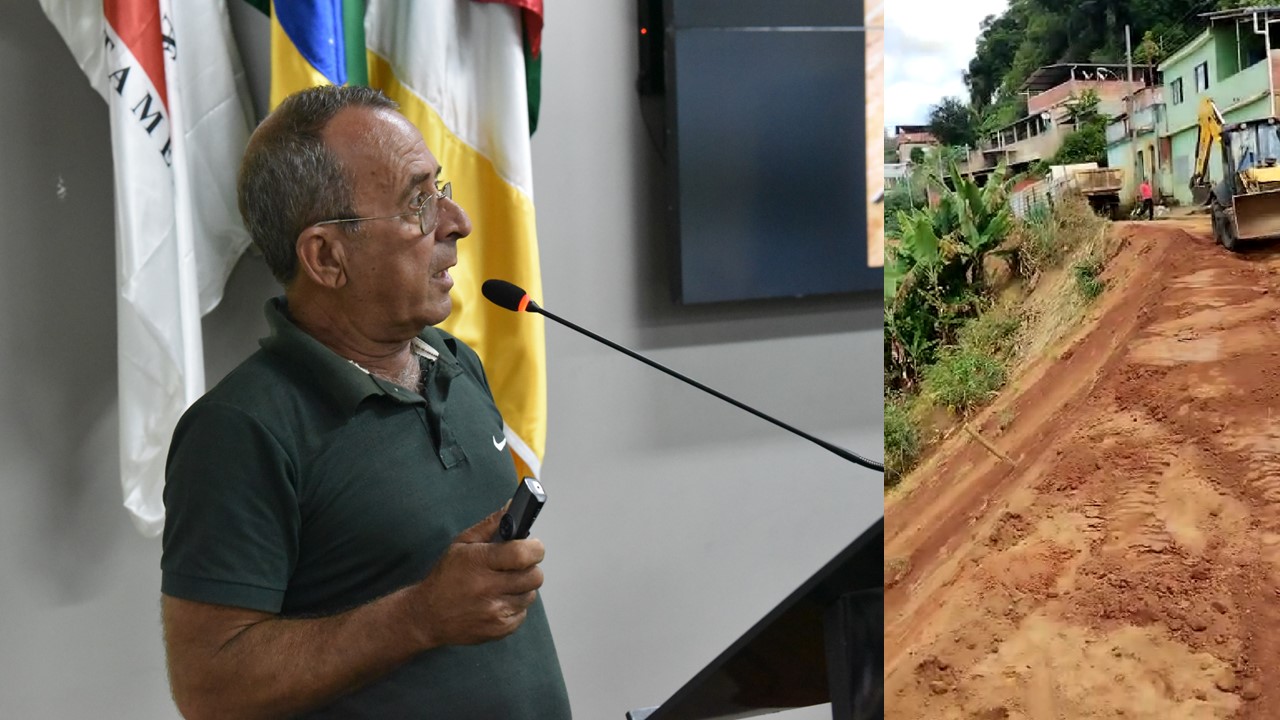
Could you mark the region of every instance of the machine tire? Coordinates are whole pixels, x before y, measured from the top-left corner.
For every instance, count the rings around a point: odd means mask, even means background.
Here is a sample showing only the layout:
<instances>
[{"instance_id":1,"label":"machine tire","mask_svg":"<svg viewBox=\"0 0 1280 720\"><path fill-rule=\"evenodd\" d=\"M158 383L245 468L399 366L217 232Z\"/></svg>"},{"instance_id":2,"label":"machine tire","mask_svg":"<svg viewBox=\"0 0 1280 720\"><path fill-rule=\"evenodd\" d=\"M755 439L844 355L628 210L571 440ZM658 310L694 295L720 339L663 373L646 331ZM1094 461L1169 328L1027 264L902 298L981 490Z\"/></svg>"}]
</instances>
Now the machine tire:
<instances>
[{"instance_id":1,"label":"machine tire","mask_svg":"<svg viewBox=\"0 0 1280 720\"><path fill-rule=\"evenodd\" d=\"M1234 225L1233 219L1224 212L1222 225L1223 231L1223 236L1222 243L1223 247L1232 252L1240 252L1242 248Z\"/></svg>"},{"instance_id":2,"label":"machine tire","mask_svg":"<svg viewBox=\"0 0 1280 720\"><path fill-rule=\"evenodd\" d=\"M1214 198L1212 202L1211 216L1214 236L1216 241L1229 251L1239 252L1239 243L1230 218L1227 216L1225 208Z\"/></svg>"}]
</instances>

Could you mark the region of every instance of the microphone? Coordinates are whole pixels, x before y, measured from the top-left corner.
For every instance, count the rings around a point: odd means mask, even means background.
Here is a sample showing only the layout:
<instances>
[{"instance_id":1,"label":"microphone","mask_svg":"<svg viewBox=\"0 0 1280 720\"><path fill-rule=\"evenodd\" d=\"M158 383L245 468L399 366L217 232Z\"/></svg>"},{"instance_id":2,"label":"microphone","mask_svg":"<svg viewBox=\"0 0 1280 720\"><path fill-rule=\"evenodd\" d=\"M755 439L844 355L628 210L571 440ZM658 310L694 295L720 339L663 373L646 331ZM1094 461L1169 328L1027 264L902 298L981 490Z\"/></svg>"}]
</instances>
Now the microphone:
<instances>
[{"instance_id":1,"label":"microphone","mask_svg":"<svg viewBox=\"0 0 1280 720\"><path fill-rule=\"evenodd\" d=\"M534 302L524 290L509 282L497 279L488 279L482 285L482 295L496 306L515 312L529 312L539 314L667 374L711 395L811 442L852 463L883 473L883 465L858 455L787 424L663 365L612 341L547 311Z\"/></svg>"}]
</instances>

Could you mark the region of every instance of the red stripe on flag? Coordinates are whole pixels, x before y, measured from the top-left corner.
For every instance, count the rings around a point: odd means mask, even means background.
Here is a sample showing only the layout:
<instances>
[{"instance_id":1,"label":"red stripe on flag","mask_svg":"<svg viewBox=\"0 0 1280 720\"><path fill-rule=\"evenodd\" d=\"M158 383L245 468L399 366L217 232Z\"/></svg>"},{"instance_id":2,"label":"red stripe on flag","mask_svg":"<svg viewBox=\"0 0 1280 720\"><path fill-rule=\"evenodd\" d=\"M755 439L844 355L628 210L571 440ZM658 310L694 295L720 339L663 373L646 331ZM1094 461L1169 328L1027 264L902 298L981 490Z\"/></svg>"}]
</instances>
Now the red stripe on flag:
<instances>
[{"instance_id":1,"label":"red stripe on flag","mask_svg":"<svg viewBox=\"0 0 1280 720\"><path fill-rule=\"evenodd\" d=\"M158 0L103 0L103 12L105 18L138 61L159 94L167 111L167 86L165 81L163 39L160 10Z\"/></svg>"},{"instance_id":2,"label":"red stripe on flag","mask_svg":"<svg viewBox=\"0 0 1280 720\"><path fill-rule=\"evenodd\" d=\"M544 24L543 0L474 0L478 2L490 2L510 5L519 8L523 11L523 17L525 29L529 36L531 56L535 58L540 54L541 36Z\"/></svg>"}]
</instances>

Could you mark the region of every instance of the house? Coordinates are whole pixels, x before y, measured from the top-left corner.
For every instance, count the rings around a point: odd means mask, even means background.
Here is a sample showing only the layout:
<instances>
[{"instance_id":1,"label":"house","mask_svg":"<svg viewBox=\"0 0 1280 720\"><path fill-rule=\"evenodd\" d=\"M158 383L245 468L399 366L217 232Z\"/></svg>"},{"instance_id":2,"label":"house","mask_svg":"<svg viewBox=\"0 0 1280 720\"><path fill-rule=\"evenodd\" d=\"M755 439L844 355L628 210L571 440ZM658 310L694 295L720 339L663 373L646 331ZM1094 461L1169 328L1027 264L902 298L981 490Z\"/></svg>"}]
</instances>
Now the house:
<instances>
[{"instance_id":1,"label":"house","mask_svg":"<svg viewBox=\"0 0 1280 720\"><path fill-rule=\"evenodd\" d=\"M1154 83L1154 69L1149 66L1099 63L1060 63L1039 68L1024 82L1021 92L1027 95L1027 115L997 130L981 140L976 148L970 149L964 168L964 173L982 178L989 174L1001 163L1015 172L1023 172L1037 162L1051 158L1058 150L1064 138L1073 131L1069 121L1069 102L1089 90L1099 97L1099 112L1110 116L1123 111L1125 97L1135 90Z\"/></svg>"},{"instance_id":2,"label":"house","mask_svg":"<svg viewBox=\"0 0 1280 720\"><path fill-rule=\"evenodd\" d=\"M1172 196L1172 186L1168 180L1156 178L1156 168L1167 164L1171 154L1170 138L1162 136L1165 86L1156 85L1142 88L1128 97L1125 110L1112 118L1106 129L1107 149L1107 163L1109 167L1126 169L1120 198L1126 202L1136 197L1138 188L1143 179L1152 180L1153 192L1157 200Z\"/></svg>"},{"instance_id":3,"label":"house","mask_svg":"<svg viewBox=\"0 0 1280 720\"><path fill-rule=\"evenodd\" d=\"M1028 94L1028 115L1049 113L1055 123L1066 119L1068 102L1088 91L1095 93L1100 101L1098 111L1106 115L1115 115L1123 109L1124 99L1132 90L1151 84L1153 67L1135 64L1132 68L1124 64L1086 63L1066 63L1040 67L1023 83L1022 91Z\"/></svg>"},{"instance_id":4,"label":"house","mask_svg":"<svg viewBox=\"0 0 1280 720\"><path fill-rule=\"evenodd\" d=\"M1280 29L1271 24L1280 20L1280 5L1219 11L1200 15L1210 23L1207 29L1158 65L1164 81L1162 91L1163 105L1158 107L1157 131L1162 142L1153 145L1154 155L1143 155L1142 171L1153 172L1160 188L1184 204L1192 203L1189 182L1196 154L1199 106L1204 97L1212 98L1228 123L1276 116L1277 76L1280 64ZM1209 164L1210 177L1216 182L1222 178L1220 150L1214 147ZM1140 149L1133 156L1135 161L1144 150Z\"/></svg>"},{"instance_id":5,"label":"house","mask_svg":"<svg viewBox=\"0 0 1280 720\"><path fill-rule=\"evenodd\" d=\"M927 125L897 125L895 129L894 141L897 149L899 161L904 163L911 162L911 153L914 149L919 148L925 151L940 144Z\"/></svg>"}]
</instances>

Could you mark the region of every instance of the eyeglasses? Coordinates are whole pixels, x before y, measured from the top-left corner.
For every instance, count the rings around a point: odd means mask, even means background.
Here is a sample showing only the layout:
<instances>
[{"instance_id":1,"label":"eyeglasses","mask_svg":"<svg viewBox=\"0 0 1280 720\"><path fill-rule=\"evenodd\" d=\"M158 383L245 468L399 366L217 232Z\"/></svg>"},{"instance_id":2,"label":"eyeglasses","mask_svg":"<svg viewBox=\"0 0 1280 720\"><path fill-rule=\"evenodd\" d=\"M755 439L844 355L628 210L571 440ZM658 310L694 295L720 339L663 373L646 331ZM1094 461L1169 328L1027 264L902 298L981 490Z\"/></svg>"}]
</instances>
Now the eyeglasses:
<instances>
[{"instance_id":1,"label":"eyeglasses","mask_svg":"<svg viewBox=\"0 0 1280 720\"><path fill-rule=\"evenodd\" d=\"M320 225L335 224L385 219L395 219L413 215L417 216L421 233L426 236L437 228L439 203L440 199L452 199L451 182L445 184L433 193L428 193L422 197L421 204L417 209L396 215L386 216L338 219L321 221L313 224Z\"/></svg>"}]
</instances>

